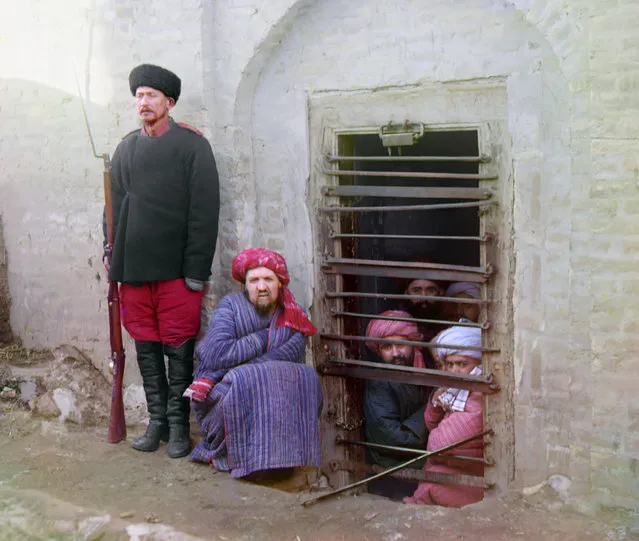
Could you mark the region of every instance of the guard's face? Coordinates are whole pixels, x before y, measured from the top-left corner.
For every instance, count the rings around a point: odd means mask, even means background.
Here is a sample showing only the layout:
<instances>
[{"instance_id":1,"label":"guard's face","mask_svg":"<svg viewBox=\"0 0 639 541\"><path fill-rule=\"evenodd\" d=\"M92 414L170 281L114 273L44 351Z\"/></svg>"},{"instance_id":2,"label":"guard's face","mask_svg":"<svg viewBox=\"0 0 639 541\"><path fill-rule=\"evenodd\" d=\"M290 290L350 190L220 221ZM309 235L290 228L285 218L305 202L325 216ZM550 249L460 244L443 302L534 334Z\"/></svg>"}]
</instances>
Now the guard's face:
<instances>
[{"instance_id":1,"label":"guard's face","mask_svg":"<svg viewBox=\"0 0 639 541\"><path fill-rule=\"evenodd\" d=\"M480 364L480 360L475 358L463 355L448 355L444 362L444 367L446 371L457 374L469 374L472 370L472 369Z\"/></svg>"},{"instance_id":2,"label":"guard's face","mask_svg":"<svg viewBox=\"0 0 639 541\"><path fill-rule=\"evenodd\" d=\"M146 124L153 124L168 117L170 109L176 104L173 99L166 96L160 91L149 87L141 86L136 89L136 101L138 114L141 120Z\"/></svg>"},{"instance_id":3,"label":"guard's face","mask_svg":"<svg viewBox=\"0 0 639 541\"><path fill-rule=\"evenodd\" d=\"M382 358L384 362L392 364L407 366L412 366L414 353L414 349L411 345L395 344L381 343L380 345L379 354ZM406 337L395 335L382 337L385 339L392 340L402 340L406 341Z\"/></svg>"},{"instance_id":4,"label":"guard's face","mask_svg":"<svg viewBox=\"0 0 639 541\"><path fill-rule=\"evenodd\" d=\"M265 267L258 267L248 271L245 280L245 287L250 301L260 313L271 313L275 308L278 301L281 284L275 273L271 270Z\"/></svg>"}]
</instances>

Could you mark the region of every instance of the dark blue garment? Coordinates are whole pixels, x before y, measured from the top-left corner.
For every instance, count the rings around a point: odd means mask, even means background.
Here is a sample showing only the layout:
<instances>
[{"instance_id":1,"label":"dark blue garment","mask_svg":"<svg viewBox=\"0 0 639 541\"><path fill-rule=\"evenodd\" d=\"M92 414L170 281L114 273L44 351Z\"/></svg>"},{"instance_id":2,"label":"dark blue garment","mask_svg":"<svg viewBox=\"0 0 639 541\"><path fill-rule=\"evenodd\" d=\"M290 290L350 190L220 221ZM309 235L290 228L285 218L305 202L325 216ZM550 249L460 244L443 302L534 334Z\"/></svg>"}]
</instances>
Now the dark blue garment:
<instances>
[{"instance_id":1,"label":"dark blue garment","mask_svg":"<svg viewBox=\"0 0 639 541\"><path fill-rule=\"evenodd\" d=\"M427 438L427 431L424 419L424 412L431 389L427 387L384 381L367 380L365 388L364 400L365 432L366 441L373 443L426 450ZM402 453L369 449L369 456L375 464L391 467L409 459L413 456Z\"/></svg>"}]
</instances>

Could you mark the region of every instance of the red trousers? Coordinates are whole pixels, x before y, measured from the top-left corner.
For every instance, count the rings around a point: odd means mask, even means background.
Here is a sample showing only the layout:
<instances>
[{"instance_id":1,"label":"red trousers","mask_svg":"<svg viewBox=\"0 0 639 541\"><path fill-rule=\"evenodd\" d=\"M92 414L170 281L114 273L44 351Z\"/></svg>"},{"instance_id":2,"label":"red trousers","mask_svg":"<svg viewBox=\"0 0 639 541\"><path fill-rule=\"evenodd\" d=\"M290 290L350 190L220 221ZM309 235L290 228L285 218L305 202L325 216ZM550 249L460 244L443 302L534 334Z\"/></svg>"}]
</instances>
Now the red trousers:
<instances>
[{"instance_id":1,"label":"red trousers","mask_svg":"<svg viewBox=\"0 0 639 541\"><path fill-rule=\"evenodd\" d=\"M201 307L203 292L194 292L187 288L184 279L177 279L168 281L153 282L138 286L120 284L120 296L122 323L130 335L137 341L155 341L174 347L178 347L188 339L195 337L199 331L201 323Z\"/></svg>"}]
</instances>

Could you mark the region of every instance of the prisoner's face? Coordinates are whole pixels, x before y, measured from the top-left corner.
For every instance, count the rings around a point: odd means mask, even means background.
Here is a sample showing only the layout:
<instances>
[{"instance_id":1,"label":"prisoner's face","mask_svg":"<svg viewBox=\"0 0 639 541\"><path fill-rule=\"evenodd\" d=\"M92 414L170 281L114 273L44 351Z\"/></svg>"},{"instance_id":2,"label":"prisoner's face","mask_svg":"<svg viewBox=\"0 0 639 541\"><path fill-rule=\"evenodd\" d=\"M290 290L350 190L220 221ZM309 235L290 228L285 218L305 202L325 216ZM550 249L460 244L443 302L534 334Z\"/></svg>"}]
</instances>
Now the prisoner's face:
<instances>
[{"instance_id":1,"label":"prisoner's face","mask_svg":"<svg viewBox=\"0 0 639 541\"><path fill-rule=\"evenodd\" d=\"M480 308L478 304L462 303L456 303L457 318L465 318L469 320L474 322L478 322L479 318L479 314ZM471 299L475 298L466 293L461 293L454 296L457 298Z\"/></svg>"},{"instance_id":2,"label":"prisoner's face","mask_svg":"<svg viewBox=\"0 0 639 541\"><path fill-rule=\"evenodd\" d=\"M469 374L474 368L480 364L481 360L469 356L454 354L446 357L444 361L444 367L446 371L457 374Z\"/></svg>"},{"instance_id":3,"label":"prisoner's face","mask_svg":"<svg viewBox=\"0 0 639 541\"><path fill-rule=\"evenodd\" d=\"M274 312L277 305L281 284L275 273L271 270L265 267L257 267L247 272L245 280L245 288L250 301L262 315Z\"/></svg>"},{"instance_id":4,"label":"prisoner's face","mask_svg":"<svg viewBox=\"0 0 639 541\"><path fill-rule=\"evenodd\" d=\"M379 354L385 363L407 366L412 366L413 362L414 352L413 346L401 344L396 344L380 343ZM397 335L392 335L383 337L384 339L391 340L401 340L406 341L406 337Z\"/></svg>"},{"instance_id":5,"label":"prisoner's face","mask_svg":"<svg viewBox=\"0 0 639 541\"><path fill-rule=\"evenodd\" d=\"M442 296L444 291L435 283L429 280L414 280L409 285L405 293L409 295L430 296ZM430 304L435 304L435 301L431 300L427 300L411 299L410 303L417 304L425 303Z\"/></svg>"}]
</instances>

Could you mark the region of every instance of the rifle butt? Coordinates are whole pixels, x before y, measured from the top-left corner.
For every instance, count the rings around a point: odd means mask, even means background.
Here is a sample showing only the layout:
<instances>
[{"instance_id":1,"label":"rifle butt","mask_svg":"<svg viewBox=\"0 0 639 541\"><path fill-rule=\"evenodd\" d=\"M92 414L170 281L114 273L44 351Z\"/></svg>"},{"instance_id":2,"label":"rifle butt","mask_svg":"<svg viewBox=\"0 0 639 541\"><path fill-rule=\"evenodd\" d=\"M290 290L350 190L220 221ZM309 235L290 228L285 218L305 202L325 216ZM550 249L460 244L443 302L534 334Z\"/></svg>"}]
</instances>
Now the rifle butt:
<instances>
[{"instance_id":1,"label":"rifle butt","mask_svg":"<svg viewBox=\"0 0 639 541\"><path fill-rule=\"evenodd\" d=\"M122 352L114 359L114 367L111 408L109 421L108 440L109 443L117 443L126 439L126 425L123 398L123 393L122 389L123 385L124 361L124 353Z\"/></svg>"}]
</instances>

